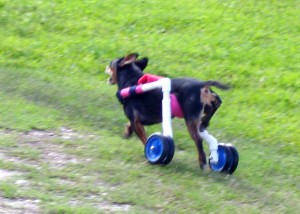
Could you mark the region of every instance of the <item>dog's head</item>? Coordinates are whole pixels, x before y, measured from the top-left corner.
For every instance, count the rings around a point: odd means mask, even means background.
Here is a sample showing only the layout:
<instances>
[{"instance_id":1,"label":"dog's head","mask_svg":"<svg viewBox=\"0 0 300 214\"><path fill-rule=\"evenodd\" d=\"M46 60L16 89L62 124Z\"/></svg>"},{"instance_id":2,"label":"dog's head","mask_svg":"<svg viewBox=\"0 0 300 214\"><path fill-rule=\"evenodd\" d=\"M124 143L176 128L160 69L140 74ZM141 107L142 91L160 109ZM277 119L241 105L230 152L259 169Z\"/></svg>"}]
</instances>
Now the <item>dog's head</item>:
<instances>
[{"instance_id":1,"label":"dog's head","mask_svg":"<svg viewBox=\"0 0 300 214\"><path fill-rule=\"evenodd\" d=\"M142 72L147 66L148 62L148 58L143 58L139 60L137 59L139 55L140 54L134 53L130 53L132 54L129 54L124 57L118 58L110 62L110 63L106 68L105 73L109 75L108 83L111 84L117 84L118 74L124 70L128 69L128 66L137 66L138 69Z\"/></svg>"}]
</instances>

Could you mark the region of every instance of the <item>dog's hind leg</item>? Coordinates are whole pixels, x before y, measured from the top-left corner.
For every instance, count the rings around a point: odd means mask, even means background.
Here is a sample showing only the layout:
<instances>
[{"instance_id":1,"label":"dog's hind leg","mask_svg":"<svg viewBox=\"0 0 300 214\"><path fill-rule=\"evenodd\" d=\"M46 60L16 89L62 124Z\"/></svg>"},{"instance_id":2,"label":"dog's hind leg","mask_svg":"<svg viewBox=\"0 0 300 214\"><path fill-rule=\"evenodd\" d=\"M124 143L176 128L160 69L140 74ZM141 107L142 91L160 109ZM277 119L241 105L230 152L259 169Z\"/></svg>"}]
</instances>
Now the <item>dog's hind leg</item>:
<instances>
[{"instance_id":1,"label":"dog's hind leg","mask_svg":"<svg viewBox=\"0 0 300 214\"><path fill-rule=\"evenodd\" d=\"M145 130L143 125L140 121L139 119L133 119L135 120L131 122L132 127L134 131L139 138L145 146L147 139L147 138Z\"/></svg>"},{"instance_id":2,"label":"dog's hind leg","mask_svg":"<svg viewBox=\"0 0 300 214\"><path fill-rule=\"evenodd\" d=\"M203 149L203 145L202 143L203 141L199 133L199 125L200 121L197 119L193 120L186 120L186 124L190 135L194 141L197 149L198 154L198 158L199 164L201 169L204 169L206 165L206 155Z\"/></svg>"},{"instance_id":3,"label":"dog's hind leg","mask_svg":"<svg viewBox=\"0 0 300 214\"><path fill-rule=\"evenodd\" d=\"M126 125L123 136L125 137L123 138L128 138L132 136L133 130L132 126L130 122L129 121Z\"/></svg>"},{"instance_id":4,"label":"dog's hind leg","mask_svg":"<svg viewBox=\"0 0 300 214\"><path fill-rule=\"evenodd\" d=\"M205 105L204 110L204 114L205 114L203 118L202 116L200 127L199 126L200 131L204 131L209 125L209 123L211 119L215 113L218 108L213 105L211 106Z\"/></svg>"}]
</instances>

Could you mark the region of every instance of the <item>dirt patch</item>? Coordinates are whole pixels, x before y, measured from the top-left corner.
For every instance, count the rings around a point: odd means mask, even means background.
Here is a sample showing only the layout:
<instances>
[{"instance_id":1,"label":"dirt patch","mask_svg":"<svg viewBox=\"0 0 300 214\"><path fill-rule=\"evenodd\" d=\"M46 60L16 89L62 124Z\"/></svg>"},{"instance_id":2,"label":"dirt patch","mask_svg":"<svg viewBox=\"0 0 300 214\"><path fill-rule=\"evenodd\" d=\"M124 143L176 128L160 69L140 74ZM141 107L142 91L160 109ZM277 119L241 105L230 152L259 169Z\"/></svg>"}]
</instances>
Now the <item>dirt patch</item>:
<instances>
[{"instance_id":1,"label":"dirt patch","mask_svg":"<svg viewBox=\"0 0 300 214\"><path fill-rule=\"evenodd\" d=\"M4 198L0 196L0 214L7 214L11 213L16 214L35 214L40 213L39 206L38 206L40 202L39 200L19 199L10 199Z\"/></svg>"},{"instance_id":2,"label":"dirt patch","mask_svg":"<svg viewBox=\"0 0 300 214\"><path fill-rule=\"evenodd\" d=\"M15 148L0 149L0 159L4 161L8 161L16 164L20 164L30 166L39 169L42 164L46 164L53 168L61 168L69 164L77 164L85 160L80 160L76 157L72 155L62 152L64 145L56 143L53 141L73 140L80 139L85 137L85 135L77 133L71 129L62 128L58 131L32 130L27 132L17 133L12 130L5 130L0 132L0 134L12 134L17 135L18 143L18 147L21 148L24 146L32 148L37 150L40 154L38 160L33 160L19 157L11 155L10 152L14 150ZM93 135L89 135L88 137L93 137Z\"/></svg>"},{"instance_id":3,"label":"dirt patch","mask_svg":"<svg viewBox=\"0 0 300 214\"><path fill-rule=\"evenodd\" d=\"M129 212L132 205L131 204L121 203L114 203L107 201L103 201L98 203L92 202L94 203L90 205L92 206L98 209L98 210L110 213L120 213ZM75 206L73 207L85 205L84 204L81 200L80 200L73 200L69 202L70 206ZM100 197L97 195L90 195L84 200L87 201L95 201L96 198L96 200Z\"/></svg>"},{"instance_id":4,"label":"dirt patch","mask_svg":"<svg viewBox=\"0 0 300 214\"><path fill-rule=\"evenodd\" d=\"M96 207L100 210L114 212L112 213L118 212L122 213L124 212L128 212L130 209L131 205L129 204L122 204L114 203L104 202Z\"/></svg>"},{"instance_id":5,"label":"dirt patch","mask_svg":"<svg viewBox=\"0 0 300 214\"><path fill-rule=\"evenodd\" d=\"M23 136L25 137L29 137L41 139L48 139L59 138L65 140L75 139L94 138L95 136L96 135L78 133L72 129L64 127L62 127L58 130L51 131L34 129L27 132L22 133Z\"/></svg>"},{"instance_id":6,"label":"dirt patch","mask_svg":"<svg viewBox=\"0 0 300 214\"><path fill-rule=\"evenodd\" d=\"M96 136L88 134L80 134L69 128L62 127L58 130L51 131L43 130L36 130L36 129L21 133L13 130L0 130L0 135L9 135L16 136L17 146L0 149L0 160L24 166L29 166L39 170L43 167L47 166L53 169L62 169L70 164L88 163L93 159L82 159L74 155L68 154L64 152L66 146L65 141L73 143L78 139L87 139L96 138ZM128 212L132 205L128 204L120 204L111 202L106 199L110 191L94 195L93 194L86 196L85 201L73 199L74 200L69 201L70 206L76 207L88 204L102 211L110 213L119 212ZM20 198L12 199L4 197L0 195L0 214L5 213L23 214L30 213L30 214L41 213L39 206L40 202L39 200ZM0 169L0 181L14 182L17 188L24 189L34 185L31 180L22 180L22 175L26 172L22 172ZM23 148L29 148L38 152L38 157L34 159L20 157L12 151L18 149L22 151ZM71 180L59 179L57 181L59 184L69 186L76 185L76 182ZM105 182L99 181L99 186L102 186L112 191L115 187L111 187L107 184ZM87 182L90 180L88 176L86 176Z\"/></svg>"},{"instance_id":7,"label":"dirt patch","mask_svg":"<svg viewBox=\"0 0 300 214\"><path fill-rule=\"evenodd\" d=\"M40 168L38 163L35 161L23 159L22 158L16 157L9 155L10 149L4 150L5 149L0 149L0 160L2 160L6 162L11 162L15 164L18 164L35 168L37 169Z\"/></svg>"},{"instance_id":8,"label":"dirt patch","mask_svg":"<svg viewBox=\"0 0 300 214\"><path fill-rule=\"evenodd\" d=\"M2 148L0 150L0 160L20 165L33 167L39 169L46 164L51 168L56 168L54 169L62 168L68 164L76 164L83 160L71 155L67 154L63 152L64 146L54 142L57 140L70 140L84 137L84 135L79 134L70 129L62 128L58 131L33 130L26 132L19 133L13 130L6 129L0 131L0 135L8 135L15 136L18 143L16 147ZM40 213L39 205L40 201L36 200L21 198L14 199L6 198L0 195L0 214L5 213L24 214L29 213L31 214ZM16 179L16 177L20 177L23 173L17 171L0 169L0 181L16 182L14 184L19 188L25 188L31 185L31 181ZM39 156L37 160L33 160L18 156L12 154L15 149L29 148L28 147L39 151Z\"/></svg>"},{"instance_id":9,"label":"dirt patch","mask_svg":"<svg viewBox=\"0 0 300 214\"><path fill-rule=\"evenodd\" d=\"M21 174L20 172L8 170L4 170L0 169L0 181L6 180L10 178L11 177L13 177Z\"/></svg>"},{"instance_id":10,"label":"dirt patch","mask_svg":"<svg viewBox=\"0 0 300 214\"><path fill-rule=\"evenodd\" d=\"M62 168L68 164L77 164L81 162L79 161L83 161L72 155L68 154L65 153L61 151L64 147L62 145L50 143L46 141L30 141L25 143L27 144L25 145L30 145L31 147L36 149L40 151L40 156L39 160L37 164L39 165L43 163L48 164L50 167L55 168Z\"/></svg>"},{"instance_id":11,"label":"dirt patch","mask_svg":"<svg viewBox=\"0 0 300 214\"><path fill-rule=\"evenodd\" d=\"M56 137L56 134L54 132L42 130L38 130L34 129L35 130L31 130L27 132L21 133L21 136L33 137L33 138L44 139Z\"/></svg>"}]
</instances>

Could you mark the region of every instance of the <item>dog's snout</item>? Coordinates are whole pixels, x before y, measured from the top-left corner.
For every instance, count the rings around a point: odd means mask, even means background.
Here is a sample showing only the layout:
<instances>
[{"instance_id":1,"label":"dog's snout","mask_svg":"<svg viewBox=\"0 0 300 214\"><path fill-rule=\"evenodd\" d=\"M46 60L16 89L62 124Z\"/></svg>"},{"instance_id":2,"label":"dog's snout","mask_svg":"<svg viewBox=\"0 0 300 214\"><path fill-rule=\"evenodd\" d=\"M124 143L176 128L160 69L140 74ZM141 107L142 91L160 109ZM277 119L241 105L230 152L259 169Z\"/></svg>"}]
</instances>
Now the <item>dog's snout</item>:
<instances>
[{"instance_id":1,"label":"dog's snout","mask_svg":"<svg viewBox=\"0 0 300 214\"><path fill-rule=\"evenodd\" d=\"M111 75L112 73L112 72L109 66L107 66L105 70L105 73Z\"/></svg>"},{"instance_id":2,"label":"dog's snout","mask_svg":"<svg viewBox=\"0 0 300 214\"><path fill-rule=\"evenodd\" d=\"M112 85L114 82L112 76L113 76L113 72L111 68L109 67L111 66L107 66L105 70L105 73L109 75L110 76L107 80L107 84L108 84Z\"/></svg>"}]
</instances>

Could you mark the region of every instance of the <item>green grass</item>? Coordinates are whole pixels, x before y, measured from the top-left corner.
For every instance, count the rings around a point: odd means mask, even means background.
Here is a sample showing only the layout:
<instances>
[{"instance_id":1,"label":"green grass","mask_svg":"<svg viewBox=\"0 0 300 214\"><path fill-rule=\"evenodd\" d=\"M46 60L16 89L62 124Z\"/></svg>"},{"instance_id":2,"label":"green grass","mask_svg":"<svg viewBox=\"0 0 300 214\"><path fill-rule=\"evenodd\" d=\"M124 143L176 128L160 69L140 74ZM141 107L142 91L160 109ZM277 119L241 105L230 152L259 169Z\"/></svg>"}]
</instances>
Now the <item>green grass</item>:
<instances>
[{"instance_id":1,"label":"green grass","mask_svg":"<svg viewBox=\"0 0 300 214\"><path fill-rule=\"evenodd\" d=\"M12 159L0 159L0 169L19 170L22 178L31 181L30 188L15 186L16 177L0 182L0 196L8 198L27 198L40 200L41 213L74 213L123 212L122 206L130 206L129 212L138 213L289 213L299 213L299 188L300 116L300 26L299 1L219 1L215 0L199 1L118 1L114 0L60 1L36 1L30 0L16 1L0 0L0 152ZM224 103L212 120L209 131L222 142L231 142L237 146L240 156L239 166L234 175L230 176L200 170L197 164L195 147L187 132L183 121L175 119L173 123L176 150L174 160L166 167L150 166L143 157L143 147L136 137L126 140L122 139L123 126L126 122L122 109L115 97L116 88L106 85L105 68L111 60L131 52L137 52L151 59L146 72L173 77L187 76L205 80L213 79L232 85L231 91L218 91ZM53 137L31 139L24 137L24 133L33 129L44 130L55 133ZM50 146L48 153L58 152L57 158L65 162L62 166L54 160L45 159L46 149L33 146L31 143L40 141ZM77 136L70 139L61 137L61 127L68 127L84 137ZM146 128L148 133L160 131L160 125Z\"/></svg>"},{"instance_id":2,"label":"green grass","mask_svg":"<svg viewBox=\"0 0 300 214\"><path fill-rule=\"evenodd\" d=\"M14 198L16 197L17 187L15 185L11 185L0 182L0 190L2 193L4 197L9 198Z\"/></svg>"}]
</instances>

